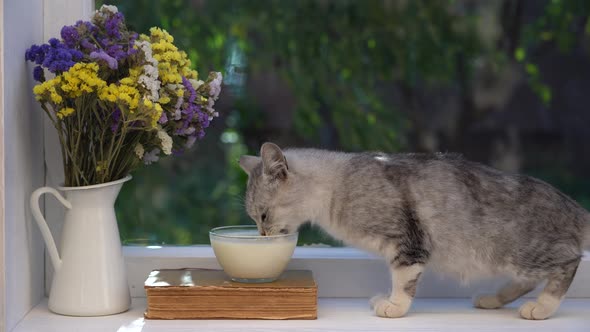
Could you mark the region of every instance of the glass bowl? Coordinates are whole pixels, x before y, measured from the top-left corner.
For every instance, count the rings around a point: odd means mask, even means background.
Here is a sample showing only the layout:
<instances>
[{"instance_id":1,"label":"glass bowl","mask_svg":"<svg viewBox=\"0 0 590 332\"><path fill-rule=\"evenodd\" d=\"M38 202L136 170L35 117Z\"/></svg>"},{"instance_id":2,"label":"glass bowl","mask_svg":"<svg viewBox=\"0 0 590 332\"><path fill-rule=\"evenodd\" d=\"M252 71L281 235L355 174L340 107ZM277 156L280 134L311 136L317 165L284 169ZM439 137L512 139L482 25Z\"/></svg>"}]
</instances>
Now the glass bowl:
<instances>
[{"instance_id":1,"label":"glass bowl","mask_svg":"<svg viewBox=\"0 0 590 332\"><path fill-rule=\"evenodd\" d=\"M216 257L224 272L234 281L248 283L261 283L274 281L280 277L289 262L297 243L298 233L264 236L260 235L256 226L245 225L241 226L227 226L214 228L210 232L210 241Z\"/></svg>"}]
</instances>

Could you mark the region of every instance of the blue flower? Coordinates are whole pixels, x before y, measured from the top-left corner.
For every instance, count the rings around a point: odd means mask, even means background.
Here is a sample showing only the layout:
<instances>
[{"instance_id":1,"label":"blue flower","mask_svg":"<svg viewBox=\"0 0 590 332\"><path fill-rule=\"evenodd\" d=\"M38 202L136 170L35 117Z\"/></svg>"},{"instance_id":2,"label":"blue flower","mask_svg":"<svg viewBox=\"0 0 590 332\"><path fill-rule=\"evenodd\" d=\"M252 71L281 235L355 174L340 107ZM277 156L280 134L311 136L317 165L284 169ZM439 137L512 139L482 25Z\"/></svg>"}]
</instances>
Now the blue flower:
<instances>
[{"instance_id":1,"label":"blue flower","mask_svg":"<svg viewBox=\"0 0 590 332\"><path fill-rule=\"evenodd\" d=\"M32 45L25 53L25 60L33 62L38 65L42 64L45 58L45 53L44 46L47 46L45 45L40 46L38 45Z\"/></svg>"},{"instance_id":2,"label":"blue flower","mask_svg":"<svg viewBox=\"0 0 590 332\"><path fill-rule=\"evenodd\" d=\"M116 132L119 127L119 123L121 118L121 111L117 106L111 116L112 118L111 130L114 134Z\"/></svg>"},{"instance_id":3,"label":"blue flower","mask_svg":"<svg viewBox=\"0 0 590 332\"><path fill-rule=\"evenodd\" d=\"M50 38L48 42L51 47L56 48L60 46L61 44L61 42L56 38Z\"/></svg>"},{"instance_id":4,"label":"blue flower","mask_svg":"<svg viewBox=\"0 0 590 332\"><path fill-rule=\"evenodd\" d=\"M47 47L45 51L45 57L42 64L45 67L51 72L55 73L64 72L68 70L78 61L82 60L83 56L82 52L67 47L57 39L53 38L49 40L49 45L42 45Z\"/></svg>"},{"instance_id":5,"label":"blue flower","mask_svg":"<svg viewBox=\"0 0 590 332\"><path fill-rule=\"evenodd\" d=\"M79 36L76 26L64 26L61 30L60 34L64 42L67 47L71 48L75 47L78 42L80 37Z\"/></svg>"},{"instance_id":6,"label":"blue flower","mask_svg":"<svg viewBox=\"0 0 590 332\"><path fill-rule=\"evenodd\" d=\"M72 54L65 49L61 48L56 48L52 47L49 52L46 56L42 64L44 67L48 68L49 71L54 73L59 72L65 72L76 63L72 60Z\"/></svg>"},{"instance_id":7,"label":"blue flower","mask_svg":"<svg viewBox=\"0 0 590 332\"><path fill-rule=\"evenodd\" d=\"M33 71L33 76L35 80L41 82L45 81L44 72L42 67L40 66L36 66Z\"/></svg>"}]
</instances>

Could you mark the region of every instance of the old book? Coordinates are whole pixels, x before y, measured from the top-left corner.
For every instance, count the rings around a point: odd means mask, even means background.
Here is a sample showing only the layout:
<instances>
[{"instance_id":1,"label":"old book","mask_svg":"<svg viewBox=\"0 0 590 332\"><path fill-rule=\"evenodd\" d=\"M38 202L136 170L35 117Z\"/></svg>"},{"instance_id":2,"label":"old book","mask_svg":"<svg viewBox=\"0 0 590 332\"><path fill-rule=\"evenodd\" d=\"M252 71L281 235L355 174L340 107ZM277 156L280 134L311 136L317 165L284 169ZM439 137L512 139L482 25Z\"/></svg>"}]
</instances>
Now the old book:
<instances>
[{"instance_id":1,"label":"old book","mask_svg":"<svg viewBox=\"0 0 590 332\"><path fill-rule=\"evenodd\" d=\"M144 316L149 319L317 319L317 286L313 278L311 271L303 270L286 271L277 281L269 283L252 284L233 282L220 270L188 269L175 269L165 270L153 270L144 284L147 297L147 308Z\"/></svg>"}]
</instances>

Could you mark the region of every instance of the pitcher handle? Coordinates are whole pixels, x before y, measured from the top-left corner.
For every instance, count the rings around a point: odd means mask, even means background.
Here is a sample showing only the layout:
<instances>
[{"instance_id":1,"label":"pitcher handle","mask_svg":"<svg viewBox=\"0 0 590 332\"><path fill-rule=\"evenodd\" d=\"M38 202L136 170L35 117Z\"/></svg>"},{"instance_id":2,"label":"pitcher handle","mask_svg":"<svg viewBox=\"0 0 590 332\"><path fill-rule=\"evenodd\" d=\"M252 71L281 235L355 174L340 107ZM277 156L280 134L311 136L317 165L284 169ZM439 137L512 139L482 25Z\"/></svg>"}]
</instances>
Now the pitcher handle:
<instances>
[{"instance_id":1,"label":"pitcher handle","mask_svg":"<svg viewBox=\"0 0 590 332\"><path fill-rule=\"evenodd\" d=\"M61 260L53 237L46 221L40 209L39 202L40 196L46 193L52 194L62 204L68 209L72 208L71 203L64 198L56 189L49 187L41 187L33 192L30 199L30 205L33 216L37 223L46 244L54 269L57 271L61 265Z\"/></svg>"}]
</instances>

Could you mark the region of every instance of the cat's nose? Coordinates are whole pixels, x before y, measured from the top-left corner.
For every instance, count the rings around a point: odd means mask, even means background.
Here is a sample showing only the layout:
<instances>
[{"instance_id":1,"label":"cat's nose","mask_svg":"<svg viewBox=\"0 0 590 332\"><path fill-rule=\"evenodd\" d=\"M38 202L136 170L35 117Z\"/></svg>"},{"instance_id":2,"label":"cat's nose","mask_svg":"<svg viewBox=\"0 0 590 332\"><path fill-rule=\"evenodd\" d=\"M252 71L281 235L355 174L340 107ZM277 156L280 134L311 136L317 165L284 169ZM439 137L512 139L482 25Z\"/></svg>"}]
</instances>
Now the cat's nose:
<instances>
[{"instance_id":1,"label":"cat's nose","mask_svg":"<svg viewBox=\"0 0 590 332\"><path fill-rule=\"evenodd\" d=\"M266 236L266 234L265 230L261 228L259 232L261 234L259 235Z\"/></svg>"}]
</instances>

